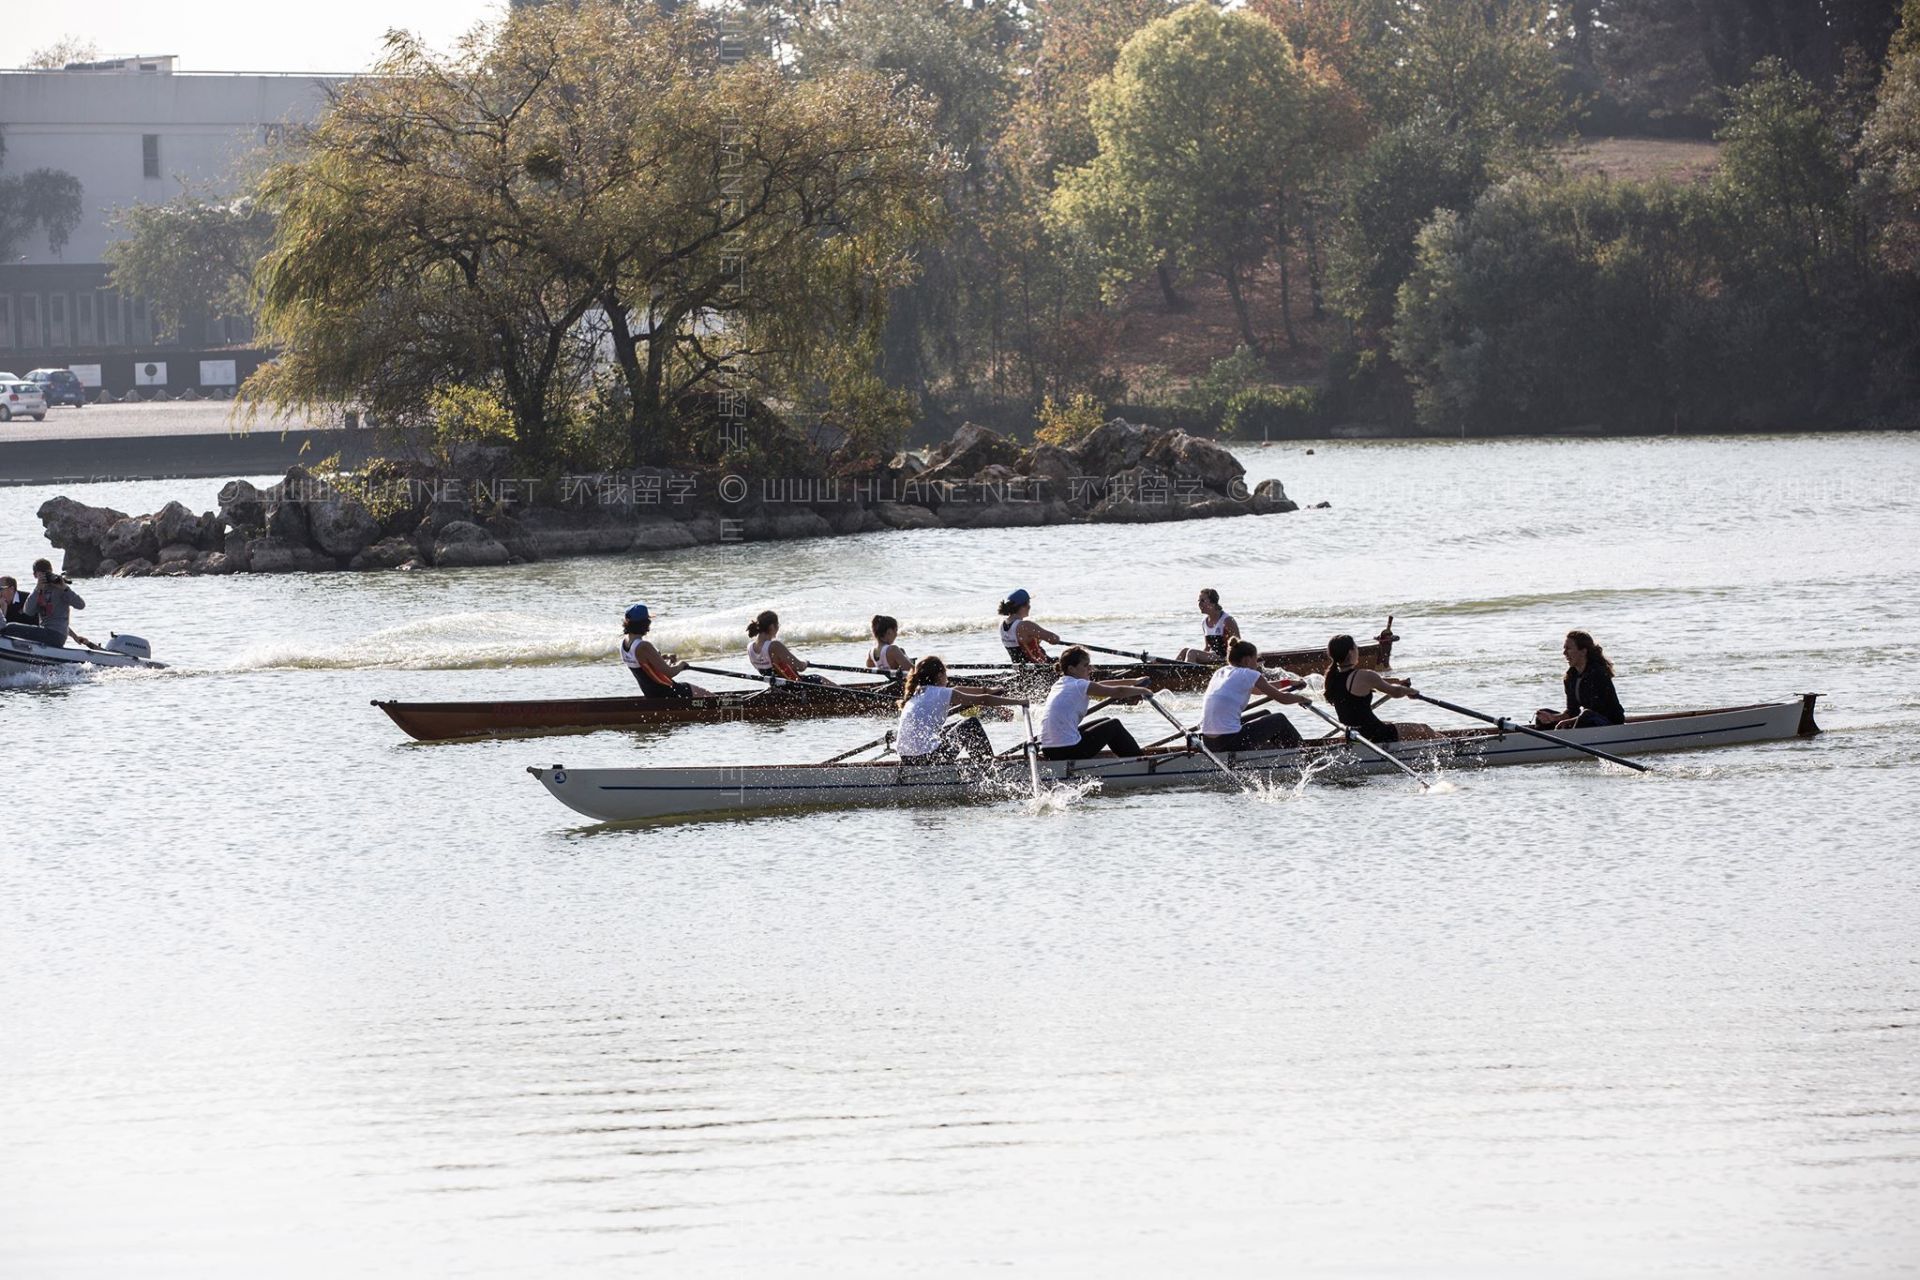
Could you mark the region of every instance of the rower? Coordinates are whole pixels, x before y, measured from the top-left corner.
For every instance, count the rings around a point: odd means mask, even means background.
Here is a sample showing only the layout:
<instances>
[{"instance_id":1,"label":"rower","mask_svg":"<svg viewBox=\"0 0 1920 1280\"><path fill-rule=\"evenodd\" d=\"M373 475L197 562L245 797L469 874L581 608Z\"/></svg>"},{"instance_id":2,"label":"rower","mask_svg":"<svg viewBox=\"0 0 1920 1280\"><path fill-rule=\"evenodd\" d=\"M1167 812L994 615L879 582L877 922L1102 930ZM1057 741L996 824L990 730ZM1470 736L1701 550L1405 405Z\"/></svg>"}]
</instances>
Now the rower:
<instances>
[{"instance_id":1,"label":"rower","mask_svg":"<svg viewBox=\"0 0 1920 1280\"><path fill-rule=\"evenodd\" d=\"M1545 707L1536 713L1535 726L1544 729L1566 729L1610 726L1624 724L1627 718L1613 682L1613 665L1590 634L1581 629L1567 632L1563 645L1563 653L1569 664L1563 682L1566 704L1564 712Z\"/></svg>"},{"instance_id":2,"label":"rower","mask_svg":"<svg viewBox=\"0 0 1920 1280\"><path fill-rule=\"evenodd\" d=\"M650 612L645 604L637 603L628 607L624 614L620 654L625 665L632 673L644 696L650 698L688 698L708 695L703 691L673 678L688 669L688 664L677 661L677 655L660 653L652 642L646 638L651 626Z\"/></svg>"},{"instance_id":3,"label":"rower","mask_svg":"<svg viewBox=\"0 0 1920 1280\"><path fill-rule=\"evenodd\" d=\"M913 665L904 650L897 643L899 625L896 619L887 615L874 615L869 625L874 643L866 657L866 667L891 679L904 679L911 671Z\"/></svg>"},{"instance_id":4,"label":"rower","mask_svg":"<svg viewBox=\"0 0 1920 1280\"><path fill-rule=\"evenodd\" d=\"M1131 758L1141 755L1141 748L1119 720L1106 716L1082 723L1092 695L1120 702L1137 702L1153 686L1150 678L1126 681L1092 681L1092 660L1087 650L1076 645L1065 650L1055 663L1059 675L1046 698L1040 734L1041 756L1051 760L1087 759L1109 749L1115 757Z\"/></svg>"},{"instance_id":5,"label":"rower","mask_svg":"<svg viewBox=\"0 0 1920 1280\"><path fill-rule=\"evenodd\" d=\"M1257 644L1238 638L1226 648L1226 664L1212 674L1204 696L1201 730L1204 743L1216 751L1236 752L1271 746L1300 747L1303 737L1283 714L1261 710L1247 713L1245 709L1253 694L1258 693L1282 704L1305 705L1311 700L1266 676L1260 665L1260 652Z\"/></svg>"},{"instance_id":6,"label":"rower","mask_svg":"<svg viewBox=\"0 0 1920 1280\"><path fill-rule=\"evenodd\" d=\"M1418 696L1408 679L1389 679L1376 671L1357 668L1358 647L1352 635L1342 634L1331 638L1327 647L1329 667L1325 677L1326 698L1341 723L1375 744L1431 739L1439 735L1428 725L1416 723L1382 721L1373 713L1372 696L1377 694L1389 698L1404 698Z\"/></svg>"},{"instance_id":7,"label":"rower","mask_svg":"<svg viewBox=\"0 0 1920 1280\"><path fill-rule=\"evenodd\" d=\"M1024 589L1017 589L1005 598L997 608L1001 619L998 630L1001 644L1015 666L1044 666L1052 661L1041 646L1043 642L1064 643L1060 637L1030 620L1031 602L1029 593Z\"/></svg>"},{"instance_id":8,"label":"rower","mask_svg":"<svg viewBox=\"0 0 1920 1280\"><path fill-rule=\"evenodd\" d=\"M747 625L746 631L749 637L748 658L751 665L761 675L798 683L827 684L833 683L818 675L805 675L808 664L795 655L777 638L780 627L778 615L773 610L764 610Z\"/></svg>"},{"instance_id":9,"label":"rower","mask_svg":"<svg viewBox=\"0 0 1920 1280\"><path fill-rule=\"evenodd\" d=\"M1204 587L1199 593L1198 606L1202 616L1204 649L1185 648L1179 653L1178 660L1184 662L1215 664L1225 661L1227 649L1231 642L1240 638L1240 630L1236 620L1222 608L1218 590Z\"/></svg>"},{"instance_id":10,"label":"rower","mask_svg":"<svg viewBox=\"0 0 1920 1280\"><path fill-rule=\"evenodd\" d=\"M946 667L941 657L928 655L915 664L900 702L901 711L894 746L902 764L948 763L957 760L963 752L972 759L987 760L993 757L992 743L976 718L966 718L948 726L945 722L952 709L976 706L1026 706L1025 700L996 694L984 688L950 686Z\"/></svg>"}]
</instances>

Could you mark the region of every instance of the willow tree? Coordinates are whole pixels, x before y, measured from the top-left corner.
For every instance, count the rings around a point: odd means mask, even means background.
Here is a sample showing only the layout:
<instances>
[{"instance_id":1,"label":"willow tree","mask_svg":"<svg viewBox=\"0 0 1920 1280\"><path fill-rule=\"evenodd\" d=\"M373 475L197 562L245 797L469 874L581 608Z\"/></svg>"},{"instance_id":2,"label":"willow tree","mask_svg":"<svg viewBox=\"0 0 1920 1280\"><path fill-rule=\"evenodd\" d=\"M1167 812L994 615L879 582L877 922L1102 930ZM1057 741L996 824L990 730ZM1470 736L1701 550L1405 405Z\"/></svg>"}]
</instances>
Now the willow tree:
<instances>
[{"instance_id":1,"label":"willow tree","mask_svg":"<svg viewBox=\"0 0 1920 1280\"><path fill-rule=\"evenodd\" d=\"M1264 18L1195 3L1149 24L1127 41L1111 73L1092 88L1090 115L1098 150L1092 161L1066 175L1055 195L1052 210L1061 223L1103 247L1112 288L1141 276L1169 257L1186 269L1210 272L1223 280L1249 347L1260 348L1245 296L1247 275L1290 238L1289 214L1299 190L1315 180L1326 155L1316 103L1325 86L1300 65L1283 33Z\"/></svg>"},{"instance_id":2,"label":"willow tree","mask_svg":"<svg viewBox=\"0 0 1920 1280\"><path fill-rule=\"evenodd\" d=\"M632 5L520 8L441 57L406 35L394 38L375 75L341 89L295 160L271 172L262 189L277 229L261 275L262 325L285 353L248 384L252 400L279 408L352 399L395 415L418 411L437 389L463 384L497 388L528 454L549 455L552 429L609 366L625 407L634 459L659 461L692 447L675 412L703 394L735 389L833 416L852 433L898 426L905 406L873 385L873 354L886 291L912 275L911 247L928 233L950 159L933 143L923 104L889 80L849 69L800 82L764 59L729 60L708 15Z\"/></svg>"}]
</instances>

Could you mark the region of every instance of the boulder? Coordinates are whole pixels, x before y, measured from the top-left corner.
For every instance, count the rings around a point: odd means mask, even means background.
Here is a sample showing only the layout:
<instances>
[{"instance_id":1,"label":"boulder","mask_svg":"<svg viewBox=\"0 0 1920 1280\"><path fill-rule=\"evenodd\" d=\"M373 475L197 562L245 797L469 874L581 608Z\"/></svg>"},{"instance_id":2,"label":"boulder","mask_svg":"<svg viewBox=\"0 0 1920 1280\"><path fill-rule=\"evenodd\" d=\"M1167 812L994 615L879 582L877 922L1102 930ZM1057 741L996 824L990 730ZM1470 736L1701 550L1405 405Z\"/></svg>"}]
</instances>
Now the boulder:
<instances>
[{"instance_id":1,"label":"boulder","mask_svg":"<svg viewBox=\"0 0 1920 1280\"><path fill-rule=\"evenodd\" d=\"M1054 445L1040 444L1031 449L1022 457L1019 469L1025 475L1046 482L1050 493L1065 497L1070 492L1072 478L1080 474L1079 464L1071 453Z\"/></svg>"},{"instance_id":2,"label":"boulder","mask_svg":"<svg viewBox=\"0 0 1920 1280\"><path fill-rule=\"evenodd\" d=\"M468 521L453 521L440 529L433 545L432 560L437 567L448 568L498 565L506 563L511 555L503 544L481 527Z\"/></svg>"},{"instance_id":3,"label":"boulder","mask_svg":"<svg viewBox=\"0 0 1920 1280\"><path fill-rule=\"evenodd\" d=\"M1097 522L1120 522L1133 523L1165 521L1180 518L1185 512L1173 477L1148 467L1137 466L1108 477L1104 495L1093 506L1089 516Z\"/></svg>"},{"instance_id":4,"label":"boulder","mask_svg":"<svg viewBox=\"0 0 1920 1280\"><path fill-rule=\"evenodd\" d=\"M161 510L150 517L156 542L161 547L177 544L193 545L198 533L199 518L179 501L170 501Z\"/></svg>"},{"instance_id":5,"label":"boulder","mask_svg":"<svg viewBox=\"0 0 1920 1280\"><path fill-rule=\"evenodd\" d=\"M473 513L469 503L446 500L435 500L426 505L414 530L414 536L417 543L424 547L431 547L445 527L456 522L471 522Z\"/></svg>"},{"instance_id":6,"label":"boulder","mask_svg":"<svg viewBox=\"0 0 1920 1280\"><path fill-rule=\"evenodd\" d=\"M304 545L269 536L248 542L243 550L244 566L249 572L262 573L313 572L338 568L334 559Z\"/></svg>"},{"instance_id":7,"label":"boulder","mask_svg":"<svg viewBox=\"0 0 1920 1280\"><path fill-rule=\"evenodd\" d=\"M1243 479L1246 470L1228 449L1214 441L1175 430L1155 440L1142 457L1179 479L1197 480L1205 487L1218 493L1228 493L1235 482Z\"/></svg>"},{"instance_id":8,"label":"boulder","mask_svg":"<svg viewBox=\"0 0 1920 1280\"><path fill-rule=\"evenodd\" d=\"M263 528L266 522L265 507L258 490L252 483L244 480L233 480L222 486L218 495L218 519L231 528Z\"/></svg>"},{"instance_id":9,"label":"boulder","mask_svg":"<svg viewBox=\"0 0 1920 1280\"><path fill-rule=\"evenodd\" d=\"M887 528L898 530L934 528L943 527L944 523L940 516L925 507L895 502L877 503L870 509L874 517Z\"/></svg>"},{"instance_id":10,"label":"boulder","mask_svg":"<svg viewBox=\"0 0 1920 1280\"><path fill-rule=\"evenodd\" d=\"M103 560L96 566L94 573L100 577L109 577L114 575L119 566L119 562L111 560Z\"/></svg>"},{"instance_id":11,"label":"boulder","mask_svg":"<svg viewBox=\"0 0 1920 1280\"><path fill-rule=\"evenodd\" d=\"M1153 441L1153 434L1145 427L1116 418L1097 428L1070 450L1081 475L1100 477L1110 476L1137 466Z\"/></svg>"},{"instance_id":12,"label":"boulder","mask_svg":"<svg viewBox=\"0 0 1920 1280\"><path fill-rule=\"evenodd\" d=\"M278 500L270 503L267 508L265 527L268 537L290 545L304 546L308 543L310 532L306 508L298 501Z\"/></svg>"},{"instance_id":13,"label":"boulder","mask_svg":"<svg viewBox=\"0 0 1920 1280\"><path fill-rule=\"evenodd\" d=\"M704 517L699 520L686 522L662 520L644 522L633 529L629 546L635 550L665 550L676 549L719 540L721 529L717 517Z\"/></svg>"},{"instance_id":14,"label":"boulder","mask_svg":"<svg viewBox=\"0 0 1920 1280\"><path fill-rule=\"evenodd\" d=\"M124 565L134 559L154 560L158 552L159 544L154 530L152 517L127 517L110 526L100 545L103 558L118 560Z\"/></svg>"},{"instance_id":15,"label":"boulder","mask_svg":"<svg viewBox=\"0 0 1920 1280\"><path fill-rule=\"evenodd\" d=\"M160 563L153 570L152 576L174 577L183 576L188 576L192 573L193 563L189 557Z\"/></svg>"},{"instance_id":16,"label":"boulder","mask_svg":"<svg viewBox=\"0 0 1920 1280\"><path fill-rule=\"evenodd\" d=\"M53 547L64 550L63 572L76 576L89 576L98 572L101 561L105 558L101 547L111 526L128 519L127 514L110 508L91 506L60 495L42 504L37 511L49 542Z\"/></svg>"},{"instance_id":17,"label":"boulder","mask_svg":"<svg viewBox=\"0 0 1920 1280\"><path fill-rule=\"evenodd\" d=\"M379 570L400 568L417 557L417 549L411 539L400 537L387 537L369 546L354 556L348 568L355 570Z\"/></svg>"},{"instance_id":18,"label":"boulder","mask_svg":"<svg viewBox=\"0 0 1920 1280\"><path fill-rule=\"evenodd\" d=\"M197 555L193 562L192 571L194 575L223 575L233 572L235 568L227 555L218 551L203 551Z\"/></svg>"},{"instance_id":19,"label":"boulder","mask_svg":"<svg viewBox=\"0 0 1920 1280\"><path fill-rule=\"evenodd\" d=\"M782 513L772 517L772 538L782 540L829 536L834 532L832 525L821 515L809 509Z\"/></svg>"},{"instance_id":20,"label":"boulder","mask_svg":"<svg viewBox=\"0 0 1920 1280\"><path fill-rule=\"evenodd\" d=\"M172 562L186 562L190 564L196 557L196 549L190 543L176 542L162 545L159 549L156 559L158 565L164 566Z\"/></svg>"},{"instance_id":21,"label":"boulder","mask_svg":"<svg viewBox=\"0 0 1920 1280\"><path fill-rule=\"evenodd\" d=\"M117 578L129 578L150 576L153 572L154 566L150 560L143 558L137 558L119 565L116 569L113 576Z\"/></svg>"},{"instance_id":22,"label":"boulder","mask_svg":"<svg viewBox=\"0 0 1920 1280\"><path fill-rule=\"evenodd\" d=\"M1019 460L1020 448L1011 438L977 424L967 423L958 428L948 443L940 447L931 458L931 464L922 475L925 479L964 480L972 478L991 465L1000 464L1011 465Z\"/></svg>"},{"instance_id":23,"label":"boulder","mask_svg":"<svg viewBox=\"0 0 1920 1280\"><path fill-rule=\"evenodd\" d=\"M355 556L378 540L380 535L380 526L364 504L356 498L347 497L310 504L306 509L310 542L328 554L337 557Z\"/></svg>"}]
</instances>

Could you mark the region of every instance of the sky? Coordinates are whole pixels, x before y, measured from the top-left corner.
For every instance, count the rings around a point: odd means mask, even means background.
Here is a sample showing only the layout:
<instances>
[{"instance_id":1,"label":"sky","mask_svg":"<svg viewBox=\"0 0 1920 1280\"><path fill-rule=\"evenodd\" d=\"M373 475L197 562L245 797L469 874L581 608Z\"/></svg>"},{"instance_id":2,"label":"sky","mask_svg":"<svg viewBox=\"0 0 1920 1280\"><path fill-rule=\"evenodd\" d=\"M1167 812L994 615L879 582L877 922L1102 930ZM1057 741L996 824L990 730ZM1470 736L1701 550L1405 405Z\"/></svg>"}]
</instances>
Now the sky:
<instances>
[{"instance_id":1,"label":"sky","mask_svg":"<svg viewBox=\"0 0 1920 1280\"><path fill-rule=\"evenodd\" d=\"M94 41L102 57L176 54L179 71L351 72L366 69L380 53L386 31L394 27L412 31L438 46L447 45L476 23L501 16L505 0L327 0L323 3L262 3L258 0L74 0L64 3L14 3L4 3L6 46L0 64L16 67L34 52L70 34Z\"/></svg>"}]
</instances>

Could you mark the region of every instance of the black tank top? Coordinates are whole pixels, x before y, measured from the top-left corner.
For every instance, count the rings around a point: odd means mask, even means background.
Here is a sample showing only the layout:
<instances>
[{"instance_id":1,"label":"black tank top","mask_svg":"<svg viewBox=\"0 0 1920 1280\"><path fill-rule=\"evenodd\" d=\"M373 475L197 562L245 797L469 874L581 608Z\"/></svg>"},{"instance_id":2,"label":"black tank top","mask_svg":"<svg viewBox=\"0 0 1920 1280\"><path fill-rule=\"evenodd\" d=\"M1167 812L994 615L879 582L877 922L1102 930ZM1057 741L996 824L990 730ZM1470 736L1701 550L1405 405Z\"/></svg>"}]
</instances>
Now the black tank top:
<instances>
[{"instance_id":1,"label":"black tank top","mask_svg":"<svg viewBox=\"0 0 1920 1280\"><path fill-rule=\"evenodd\" d=\"M1348 681L1357 668L1344 670L1329 670L1325 683L1326 696L1341 723L1361 732L1365 736L1385 735L1385 726L1373 712L1370 694L1352 692Z\"/></svg>"},{"instance_id":2,"label":"black tank top","mask_svg":"<svg viewBox=\"0 0 1920 1280\"><path fill-rule=\"evenodd\" d=\"M634 666L629 668L633 673L644 697L653 698L663 697L668 698L690 696L681 687L670 681L662 681L644 666Z\"/></svg>"}]
</instances>

